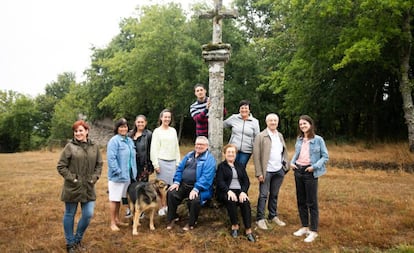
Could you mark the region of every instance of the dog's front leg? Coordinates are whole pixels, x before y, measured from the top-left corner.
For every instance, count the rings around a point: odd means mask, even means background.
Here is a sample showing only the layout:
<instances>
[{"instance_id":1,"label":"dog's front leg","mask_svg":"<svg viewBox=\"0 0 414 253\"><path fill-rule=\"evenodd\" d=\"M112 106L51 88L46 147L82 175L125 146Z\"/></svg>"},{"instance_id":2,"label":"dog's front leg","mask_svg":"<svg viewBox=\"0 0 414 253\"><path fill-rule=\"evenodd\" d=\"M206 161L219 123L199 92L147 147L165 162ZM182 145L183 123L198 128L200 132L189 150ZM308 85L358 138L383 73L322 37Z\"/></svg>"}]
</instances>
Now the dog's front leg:
<instances>
[{"instance_id":1,"label":"dog's front leg","mask_svg":"<svg viewBox=\"0 0 414 253\"><path fill-rule=\"evenodd\" d=\"M154 222L155 208L151 208L150 221L150 230L155 230Z\"/></svg>"},{"instance_id":2,"label":"dog's front leg","mask_svg":"<svg viewBox=\"0 0 414 253\"><path fill-rule=\"evenodd\" d=\"M139 219L141 212L141 210L139 209L135 209L134 216L133 225L133 229L132 234L134 235L138 235L137 227L140 226L140 222Z\"/></svg>"}]
</instances>

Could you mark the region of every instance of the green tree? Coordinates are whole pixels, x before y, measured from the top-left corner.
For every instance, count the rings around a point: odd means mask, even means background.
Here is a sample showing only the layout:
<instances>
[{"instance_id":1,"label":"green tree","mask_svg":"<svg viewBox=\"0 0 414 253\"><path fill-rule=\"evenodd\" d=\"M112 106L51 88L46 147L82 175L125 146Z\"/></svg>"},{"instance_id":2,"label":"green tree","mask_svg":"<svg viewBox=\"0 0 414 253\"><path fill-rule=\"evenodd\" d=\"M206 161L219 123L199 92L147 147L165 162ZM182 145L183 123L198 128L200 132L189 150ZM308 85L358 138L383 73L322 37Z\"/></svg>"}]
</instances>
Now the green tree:
<instances>
[{"instance_id":1,"label":"green tree","mask_svg":"<svg viewBox=\"0 0 414 253\"><path fill-rule=\"evenodd\" d=\"M69 93L55 105L53 117L51 123L52 123L51 132L51 139L61 141L69 139L73 137L73 132L71 128L73 124L76 120L82 119L86 119L85 114L86 109L86 105L83 99L84 87L77 84L72 84L70 87Z\"/></svg>"},{"instance_id":2,"label":"green tree","mask_svg":"<svg viewBox=\"0 0 414 253\"><path fill-rule=\"evenodd\" d=\"M55 105L66 96L69 92L71 85L76 85L76 78L74 73L70 72L65 72L57 76L57 81L54 81L46 85L45 94L38 95L35 99L35 106L40 115L40 118L36 125L35 130L35 134L43 139L44 144L48 140L51 134L52 121L55 111Z\"/></svg>"},{"instance_id":3,"label":"green tree","mask_svg":"<svg viewBox=\"0 0 414 253\"><path fill-rule=\"evenodd\" d=\"M401 110L396 110L395 106L401 99L401 95L395 88L398 75L395 70L401 69L398 60L399 50L397 45L404 44L395 33L403 25L397 13L412 12L412 6L406 1L339 1L335 0L293 1L288 0L272 4L272 16L277 17L272 24L271 36L258 41L265 52L275 51L275 57L268 56L264 67L270 69L269 74L263 76L260 90L268 90L282 97L283 102L282 111L293 118L305 113L314 116L322 133L335 137L345 136L349 138L368 136L371 141L383 134L396 129L400 129L403 118L399 118ZM391 122L385 117L391 117L396 120ZM261 1L261 3L269 3L272 1ZM388 124L379 124L386 120ZM394 21L386 24L390 19Z\"/></svg>"},{"instance_id":4,"label":"green tree","mask_svg":"<svg viewBox=\"0 0 414 253\"><path fill-rule=\"evenodd\" d=\"M10 92L0 92L1 101L0 126L0 150L3 152L7 152L26 151L36 147L33 142L34 128L39 117L39 114L34 105L34 101L30 98L21 94L9 91Z\"/></svg>"}]
</instances>

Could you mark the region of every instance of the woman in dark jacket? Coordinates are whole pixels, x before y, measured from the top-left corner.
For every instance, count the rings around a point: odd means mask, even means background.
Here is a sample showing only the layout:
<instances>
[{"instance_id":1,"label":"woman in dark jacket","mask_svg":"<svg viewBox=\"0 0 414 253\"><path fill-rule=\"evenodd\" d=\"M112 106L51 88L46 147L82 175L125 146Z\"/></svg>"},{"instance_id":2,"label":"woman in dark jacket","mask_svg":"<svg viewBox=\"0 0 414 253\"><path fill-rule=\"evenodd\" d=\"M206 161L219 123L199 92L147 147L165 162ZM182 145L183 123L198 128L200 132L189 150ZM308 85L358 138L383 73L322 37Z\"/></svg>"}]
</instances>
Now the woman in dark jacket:
<instances>
[{"instance_id":1,"label":"woman in dark jacket","mask_svg":"<svg viewBox=\"0 0 414 253\"><path fill-rule=\"evenodd\" d=\"M147 182L150 174L154 173L154 168L150 159L150 151L152 136L152 132L146 128L147 126L147 118L143 115L138 115L135 120L135 125L129 136L133 139L135 145L136 153L137 172L137 176L136 181L142 181Z\"/></svg>"},{"instance_id":2,"label":"woman in dark jacket","mask_svg":"<svg viewBox=\"0 0 414 253\"><path fill-rule=\"evenodd\" d=\"M93 215L94 211L96 197L95 188L95 184L100 177L103 163L100 151L98 145L93 143L88 137L89 126L84 121L80 120L75 122L72 127L74 135L73 140L67 144L62 152L57 165L57 169L59 173L64 179L64 183L61 196L61 200L65 202L65 211L63 221L64 231L66 242L66 247L68 252L75 252L76 248L80 247L81 241ZM81 206L82 213L77 226L76 233L73 233L74 221L79 202Z\"/></svg>"},{"instance_id":3,"label":"woman in dark jacket","mask_svg":"<svg viewBox=\"0 0 414 253\"><path fill-rule=\"evenodd\" d=\"M231 236L237 239L239 231L239 225L237 208L240 207L242 217L245 228L246 237L250 241L255 243L255 238L252 233L251 224L251 209L249 199L247 194L250 184L248 176L244 166L236 161L237 147L233 144L227 144L223 149L225 160L219 164L216 174L217 194L218 201L222 202L226 207L232 225L231 228Z\"/></svg>"}]
</instances>

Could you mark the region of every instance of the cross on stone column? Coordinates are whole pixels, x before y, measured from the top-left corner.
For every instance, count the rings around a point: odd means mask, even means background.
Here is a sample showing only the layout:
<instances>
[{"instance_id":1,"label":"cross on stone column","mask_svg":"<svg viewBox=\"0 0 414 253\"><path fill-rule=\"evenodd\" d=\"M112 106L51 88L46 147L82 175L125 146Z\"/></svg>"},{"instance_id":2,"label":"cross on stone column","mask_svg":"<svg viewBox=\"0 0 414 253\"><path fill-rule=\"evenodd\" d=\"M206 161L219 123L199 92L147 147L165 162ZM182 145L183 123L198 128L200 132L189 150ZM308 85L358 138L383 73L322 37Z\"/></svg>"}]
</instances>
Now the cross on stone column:
<instances>
[{"instance_id":1,"label":"cross on stone column","mask_svg":"<svg viewBox=\"0 0 414 253\"><path fill-rule=\"evenodd\" d=\"M224 64L228 62L230 55L231 45L222 42L222 20L225 18L237 18L237 10L226 11L222 5L222 0L214 0L214 9L206 13L200 15L200 18L213 18L213 29L212 42L202 46L202 55L204 59L209 65L209 96L211 104L209 110L208 136L210 144L210 150L218 163L221 162L221 149L223 145L223 120L224 98Z\"/></svg>"}]
</instances>

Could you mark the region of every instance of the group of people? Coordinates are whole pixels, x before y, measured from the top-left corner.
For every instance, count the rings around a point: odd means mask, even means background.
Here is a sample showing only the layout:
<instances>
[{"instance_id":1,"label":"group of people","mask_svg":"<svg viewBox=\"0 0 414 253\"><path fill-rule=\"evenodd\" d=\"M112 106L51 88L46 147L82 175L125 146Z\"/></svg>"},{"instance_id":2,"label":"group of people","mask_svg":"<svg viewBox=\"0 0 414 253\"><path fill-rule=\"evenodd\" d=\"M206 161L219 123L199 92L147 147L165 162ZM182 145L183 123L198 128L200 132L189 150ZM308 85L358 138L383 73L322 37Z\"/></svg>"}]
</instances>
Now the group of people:
<instances>
[{"instance_id":1,"label":"group of people","mask_svg":"<svg viewBox=\"0 0 414 253\"><path fill-rule=\"evenodd\" d=\"M160 201L158 215L167 215L167 229L171 230L179 219L176 208L186 199L189 214L188 223L182 228L185 232L194 229L202 206L214 197L214 185L217 199L226 207L231 226L231 236L237 238L239 234L238 207L240 209L247 240L252 242L256 240L251 228L252 218L250 200L248 194L250 181L246 168L252 153L256 178L259 184L259 193L257 204L256 224L261 229L268 229L268 221L281 226L287 225L279 217L277 211L278 194L285 175L290 169L294 170L298 211L302 227L292 234L296 236L306 236L304 242L312 242L317 237L319 215L317 193L319 177L326 173L325 165L328 159L328 152L323 138L315 134L315 127L312 118L306 115L300 116L298 124L298 136L295 146L295 152L289 163L286 145L282 134L277 130L279 121L278 115L272 112L266 116L266 128L260 132L259 121L251 115L249 100L242 100L239 105L239 113L231 115L223 123L223 128L231 128L231 136L228 144L223 147L224 160L217 165L215 159L209 150L208 131L208 112L210 104L204 85L198 84L193 88L197 101L190 106L190 113L196 124L196 137L194 150L186 154L181 161L176 129L171 126L172 112L166 109L161 112L159 118L159 126L152 132L146 128L147 122L145 115L137 115L134 126L130 132L127 120L121 117L115 124L114 135L107 144L108 182L108 189L110 205L110 230L119 231L119 226L128 226L119 219L121 204L127 205L126 191L132 181L148 181L149 175L155 172L157 177L168 184L167 199ZM94 185L101 175L103 161L98 146L88 138L89 125L81 120L73 124L74 139L64 147L57 166L58 171L64 179L61 200L65 202L65 211L63 221L65 238L68 252L73 252L81 246L83 235L93 215L96 197ZM82 214L74 234L74 219L79 202L81 206ZM267 220L265 216L266 201L268 212Z\"/></svg>"}]
</instances>

